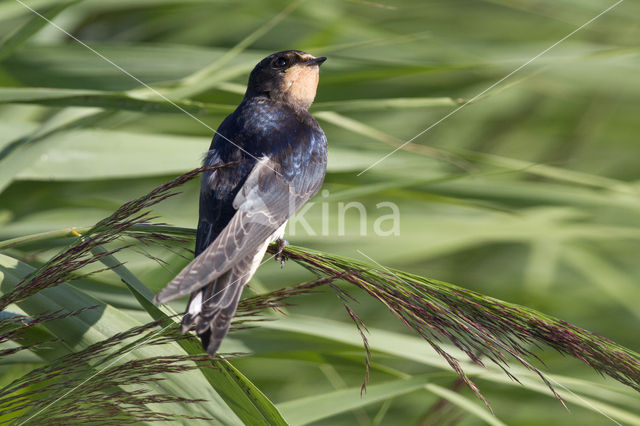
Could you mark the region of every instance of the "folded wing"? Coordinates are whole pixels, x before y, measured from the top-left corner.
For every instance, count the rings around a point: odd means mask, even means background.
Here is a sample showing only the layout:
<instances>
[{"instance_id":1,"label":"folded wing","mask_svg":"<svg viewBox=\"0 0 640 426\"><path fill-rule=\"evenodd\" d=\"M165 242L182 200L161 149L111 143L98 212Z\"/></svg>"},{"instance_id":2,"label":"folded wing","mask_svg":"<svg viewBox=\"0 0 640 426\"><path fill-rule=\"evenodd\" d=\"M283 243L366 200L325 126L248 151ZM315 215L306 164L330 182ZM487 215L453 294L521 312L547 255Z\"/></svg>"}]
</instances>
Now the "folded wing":
<instances>
[{"instance_id":1,"label":"folded wing","mask_svg":"<svg viewBox=\"0 0 640 426\"><path fill-rule=\"evenodd\" d=\"M155 298L155 303L164 303L194 292L212 282L239 262L246 260L248 256L256 256L256 249L262 247L279 228L320 188L324 175L324 164L313 164L289 181L280 174L278 162L264 156L255 166L234 200L234 207L238 210L228 224L211 244L176 276Z\"/></svg>"}]
</instances>

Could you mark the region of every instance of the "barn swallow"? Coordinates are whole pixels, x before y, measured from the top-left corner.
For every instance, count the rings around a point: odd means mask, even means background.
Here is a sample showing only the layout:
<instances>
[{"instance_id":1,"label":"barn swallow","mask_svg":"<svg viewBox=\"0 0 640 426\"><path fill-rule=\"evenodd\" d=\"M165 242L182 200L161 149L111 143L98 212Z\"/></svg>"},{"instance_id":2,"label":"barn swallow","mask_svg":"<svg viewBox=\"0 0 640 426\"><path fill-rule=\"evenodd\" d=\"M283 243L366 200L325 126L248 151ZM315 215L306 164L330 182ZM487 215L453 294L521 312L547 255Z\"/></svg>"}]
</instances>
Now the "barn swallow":
<instances>
[{"instance_id":1,"label":"barn swallow","mask_svg":"<svg viewBox=\"0 0 640 426\"><path fill-rule=\"evenodd\" d=\"M259 62L251 72L245 96L235 111L226 118L219 127L204 161L204 166L226 166L202 174L195 258L153 299L157 305L190 294L188 305L182 321L182 333L193 328L202 341L203 348L212 356L217 352L229 328L243 289L257 270L269 244L274 241L282 242L286 222L306 201L318 192L325 177L327 157L327 142L324 132L308 110L315 97L319 78L319 67L326 60L295 49L272 54Z\"/></svg>"}]
</instances>

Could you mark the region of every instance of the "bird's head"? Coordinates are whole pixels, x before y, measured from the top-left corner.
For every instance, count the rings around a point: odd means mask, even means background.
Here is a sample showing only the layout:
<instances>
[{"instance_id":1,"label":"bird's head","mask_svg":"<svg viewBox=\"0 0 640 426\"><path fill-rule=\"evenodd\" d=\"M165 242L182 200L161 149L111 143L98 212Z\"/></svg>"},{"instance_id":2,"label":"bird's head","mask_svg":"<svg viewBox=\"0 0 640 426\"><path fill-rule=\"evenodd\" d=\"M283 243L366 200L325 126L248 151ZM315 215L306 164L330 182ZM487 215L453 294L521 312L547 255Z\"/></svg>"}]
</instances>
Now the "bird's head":
<instances>
[{"instance_id":1,"label":"bird's head","mask_svg":"<svg viewBox=\"0 0 640 426\"><path fill-rule=\"evenodd\" d=\"M266 96L276 101L284 103L297 109L308 109L314 100L319 78L319 66L325 61L327 57L315 57L307 53L296 50L289 50L272 54L259 62L250 74L246 97L261 96Z\"/></svg>"}]
</instances>

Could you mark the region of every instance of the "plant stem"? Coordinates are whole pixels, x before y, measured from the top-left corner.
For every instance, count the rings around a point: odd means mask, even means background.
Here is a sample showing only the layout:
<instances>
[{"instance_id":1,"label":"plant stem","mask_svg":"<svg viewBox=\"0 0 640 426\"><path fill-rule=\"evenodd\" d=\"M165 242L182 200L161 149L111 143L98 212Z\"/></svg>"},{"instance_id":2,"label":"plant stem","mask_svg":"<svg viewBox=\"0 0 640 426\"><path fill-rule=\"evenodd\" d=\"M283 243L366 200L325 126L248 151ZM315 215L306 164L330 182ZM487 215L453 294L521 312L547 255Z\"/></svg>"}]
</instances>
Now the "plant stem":
<instances>
[{"instance_id":1,"label":"plant stem","mask_svg":"<svg viewBox=\"0 0 640 426\"><path fill-rule=\"evenodd\" d=\"M54 240L64 238L75 237L89 232L92 228L90 225L86 227L73 227L50 231L18 237L11 239L0 241L0 250L32 243ZM165 225L141 224L137 224L129 228L129 231L153 233L154 232L175 235L179 235L194 236L196 232L194 228L177 227Z\"/></svg>"}]
</instances>

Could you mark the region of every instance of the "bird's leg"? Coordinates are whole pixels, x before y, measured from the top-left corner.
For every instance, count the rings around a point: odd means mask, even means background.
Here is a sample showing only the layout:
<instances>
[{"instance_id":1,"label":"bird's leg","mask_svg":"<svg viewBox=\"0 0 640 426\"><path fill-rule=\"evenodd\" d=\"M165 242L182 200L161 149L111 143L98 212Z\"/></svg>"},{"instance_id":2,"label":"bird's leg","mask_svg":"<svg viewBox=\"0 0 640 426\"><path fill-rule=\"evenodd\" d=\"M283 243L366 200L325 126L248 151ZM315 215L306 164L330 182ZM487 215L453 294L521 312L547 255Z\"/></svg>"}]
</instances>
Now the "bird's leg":
<instances>
[{"instance_id":1,"label":"bird's leg","mask_svg":"<svg viewBox=\"0 0 640 426\"><path fill-rule=\"evenodd\" d=\"M283 251L285 247L289 245L289 242L285 239L280 237L277 241L277 245L278 249L274 257L276 261L280 261L281 265L281 268L283 268L285 264L285 256L283 255Z\"/></svg>"}]
</instances>

